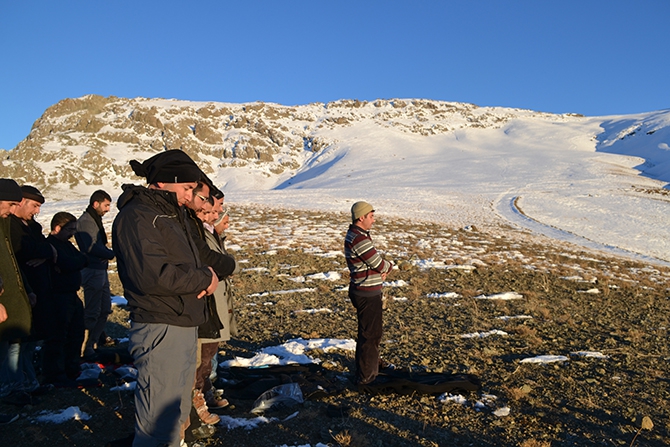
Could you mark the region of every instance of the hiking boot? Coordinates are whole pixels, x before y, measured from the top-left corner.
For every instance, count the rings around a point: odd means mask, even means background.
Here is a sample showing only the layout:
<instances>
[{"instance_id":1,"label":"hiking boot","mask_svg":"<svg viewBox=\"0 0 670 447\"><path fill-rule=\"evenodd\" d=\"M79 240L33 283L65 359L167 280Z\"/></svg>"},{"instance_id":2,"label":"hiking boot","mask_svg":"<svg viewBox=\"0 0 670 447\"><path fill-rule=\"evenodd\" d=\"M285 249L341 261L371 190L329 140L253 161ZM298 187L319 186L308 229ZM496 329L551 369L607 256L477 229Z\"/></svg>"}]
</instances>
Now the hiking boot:
<instances>
[{"instance_id":1,"label":"hiking boot","mask_svg":"<svg viewBox=\"0 0 670 447\"><path fill-rule=\"evenodd\" d=\"M208 390L204 395L207 406L211 409L220 409L228 406L229 404L228 400L222 397L222 390Z\"/></svg>"},{"instance_id":2,"label":"hiking boot","mask_svg":"<svg viewBox=\"0 0 670 447\"><path fill-rule=\"evenodd\" d=\"M202 422L208 425L213 425L221 421L218 415L212 414L208 411L208 407L203 394L200 390L197 389L193 391L192 402L198 416Z\"/></svg>"},{"instance_id":3,"label":"hiking boot","mask_svg":"<svg viewBox=\"0 0 670 447\"><path fill-rule=\"evenodd\" d=\"M210 425L202 425L196 429L190 430L192 435L195 440L200 440L209 438L213 436L217 432L216 428Z\"/></svg>"}]
</instances>

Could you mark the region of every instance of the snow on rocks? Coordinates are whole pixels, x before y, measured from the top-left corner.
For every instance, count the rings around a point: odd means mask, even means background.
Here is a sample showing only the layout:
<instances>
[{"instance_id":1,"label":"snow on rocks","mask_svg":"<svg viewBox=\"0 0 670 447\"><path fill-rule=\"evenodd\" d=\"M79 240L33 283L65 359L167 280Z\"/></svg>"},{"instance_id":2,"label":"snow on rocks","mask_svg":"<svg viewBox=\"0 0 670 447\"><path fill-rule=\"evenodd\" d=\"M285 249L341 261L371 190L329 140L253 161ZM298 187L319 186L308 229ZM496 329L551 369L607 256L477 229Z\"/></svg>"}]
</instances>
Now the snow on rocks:
<instances>
[{"instance_id":1,"label":"snow on rocks","mask_svg":"<svg viewBox=\"0 0 670 447\"><path fill-rule=\"evenodd\" d=\"M47 411L43 411L36 416L34 420L36 422L56 423L57 424L63 423L70 420L81 420L85 421L91 419L90 415L82 411L76 406L72 406L63 410L54 412Z\"/></svg>"},{"instance_id":2,"label":"snow on rocks","mask_svg":"<svg viewBox=\"0 0 670 447\"><path fill-rule=\"evenodd\" d=\"M569 361L568 357L560 355L541 355L534 357L526 358L521 360L520 363L544 364L550 363L557 362Z\"/></svg>"},{"instance_id":3,"label":"snow on rocks","mask_svg":"<svg viewBox=\"0 0 670 447\"><path fill-rule=\"evenodd\" d=\"M587 358L604 359L608 359L611 357L600 352L590 351L578 351L576 352L571 352L570 355L573 356Z\"/></svg>"},{"instance_id":4,"label":"snow on rocks","mask_svg":"<svg viewBox=\"0 0 670 447\"><path fill-rule=\"evenodd\" d=\"M446 292L444 293L430 293L425 296L428 298L459 298L461 295L455 292Z\"/></svg>"},{"instance_id":5,"label":"snow on rocks","mask_svg":"<svg viewBox=\"0 0 670 447\"><path fill-rule=\"evenodd\" d=\"M504 292L500 293L491 295L479 295L474 297L476 299L501 300L507 300L520 299L524 296L515 292Z\"/></svg>"},{"instance_id":6,"label":"snow on rocks","mask_svg":"<svg viewBox=\"0 0 670 447\"><path fill-rule=\"evenodd\" d=\"M510 408L506 406L495 408L497 400L497 396L489 394L483 394L480 399L471 404L469 400L461 395L457 394L444 393L437 398L439 402L444 404L453 403L459 404L463 406L471 406L477 411L481 411L486 409L490 409L494 415L499 417L508 416L510 413Z\"/></svg>"},{"instance_id":7,"label":"snow on rocks","mask_svg":"<svg viewBox=\"0 0 670 447\"><path fill-rule=\"evenodd\" d=\"M220 363L220 366L225 368L234 367L243 367L272 365L303 364L320 363L320 359L313 359L304 353L309 350L319 349L327 352L338 349L349 351L355 351L356 344L354 340L348 339L316 339L306 340L299 338L288 341L281 345L268 347L263 349L252 358L244 358L240 357Z\"/></svg>"},{"instance_id":8,"label":"snow on rocks","mask_svg":"<svg viewBox=\"0 0 670 447\"><path fill-rule=\"evenodd\" d=\"M508 333L501 330L500 330L495 329L490 331L484 332L477 332L466 334L461 334L460 337L463 338L485 338L494 335L499 335L504 336L509 335Z\"/></svg>"}]
</instances>

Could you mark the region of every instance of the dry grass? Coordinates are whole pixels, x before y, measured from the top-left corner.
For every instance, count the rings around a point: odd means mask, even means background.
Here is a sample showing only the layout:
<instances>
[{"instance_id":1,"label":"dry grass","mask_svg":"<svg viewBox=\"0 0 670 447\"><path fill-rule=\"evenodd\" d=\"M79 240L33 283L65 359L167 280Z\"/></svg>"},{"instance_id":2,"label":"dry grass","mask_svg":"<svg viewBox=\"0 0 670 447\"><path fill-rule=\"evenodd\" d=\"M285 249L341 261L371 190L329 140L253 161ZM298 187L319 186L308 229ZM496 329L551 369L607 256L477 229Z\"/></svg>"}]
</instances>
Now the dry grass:
<instances>
[{"instance_id":1,"label":"dry grass","mask_svg":"<svg viewBox=\"0 0 670 447\"><path fill-rule=\"evenodd\" d=\"M529 393L531 392L531 388L525 384L524 386L520 387L507 388L506 390L508 395L511 400L515 401L519 401L528 397Z\"/></svg>"},{"instance_id":2,"label":"dry grass","mask_svg":"<svg viewBox=\"0 0 670 447\"><path fill-rule=\"evenodd\" d=\"M524 441L519 444L519 447L550 447L552 442L548 441L541 441L534 439L530 439Z\"/></svg>"},{"instance_id":3,"label":"dry grass","mask_svg":"<svg viewBox=\"0 0 670 447\"><path fill-rule=\"evenodd\" d=\"M344 431L338 433L334 435L330 434L339 447L353 447L352 442L352 437L348 430L344 430Z\"/></svg>"}]
</instances>

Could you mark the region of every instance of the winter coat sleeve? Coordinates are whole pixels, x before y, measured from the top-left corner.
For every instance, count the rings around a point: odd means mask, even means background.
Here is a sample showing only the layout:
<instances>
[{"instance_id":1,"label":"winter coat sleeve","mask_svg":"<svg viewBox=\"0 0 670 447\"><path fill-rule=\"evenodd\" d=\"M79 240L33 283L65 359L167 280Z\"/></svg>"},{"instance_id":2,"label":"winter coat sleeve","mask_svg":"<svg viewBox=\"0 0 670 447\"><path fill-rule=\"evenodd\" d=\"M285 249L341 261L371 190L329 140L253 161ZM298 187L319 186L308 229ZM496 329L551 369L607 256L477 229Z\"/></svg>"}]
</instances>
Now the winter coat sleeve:
<instances>
[{"instance_id":1,"label":"winter coat sleeve","mask_svg":"<svg viewBox=\"0 0 670 447\"><path fill-rule=\"evenodd\" d=\"M11 240L15 256L20 265L24 264L29 261L35 259L53 259L53 249L43 236L37 238L31 237L30 232L19 219L13 216L11 219L11 231L10 229Z\"/></svg>"},{"instance_id":2,"label":"winter coat sleeve","mask_svg":"<svg viewBox=\"0 0 670 447\"><path fill-rule=\"evenodd\" d=\"M212 250L207 243L205 239L204 230L201 223L190 211L186 218L191 230L192 236L200 254L201 262L205 265L211 266L216 273L220 280L232 275L235 270L236 266L235 260L232 256Z\"/></svg>"},{"instance_id":3,"label":"winter coat sleeve","mask_svg":"<svg viewBox=\"0 0 670 447\"><path fill-rule=\"evenodd\" d=\"M61 272L66 273L74 272L82 270L88 263L88 258L78 250L68 241L63 242L55 240L54 241L51 236L47 239L57 249L58 253L56 265L60 270Z\"/></svg>"}]
</instances>

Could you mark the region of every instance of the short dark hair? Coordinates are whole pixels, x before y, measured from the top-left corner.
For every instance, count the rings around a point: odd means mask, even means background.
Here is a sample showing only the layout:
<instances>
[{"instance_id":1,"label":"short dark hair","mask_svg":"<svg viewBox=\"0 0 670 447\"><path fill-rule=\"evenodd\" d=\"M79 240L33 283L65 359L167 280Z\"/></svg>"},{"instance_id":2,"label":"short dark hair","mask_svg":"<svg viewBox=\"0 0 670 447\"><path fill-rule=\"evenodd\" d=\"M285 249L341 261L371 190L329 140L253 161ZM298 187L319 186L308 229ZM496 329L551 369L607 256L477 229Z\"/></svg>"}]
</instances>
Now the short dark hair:
<instances>
[{"instance_id":1,"label":"short dark hair","mask_svg":"<svg viewBox=\"0 0 670 447\"><path fill-rule=\"evenodd\" d=\"M96 202L101 203L106 200L110 201L111 202L112 201L111 197L106 191L102 190L97 190L91 195L89 203L91 206Z\"/></svg>"},{"instance_id":2,"label":"short dark hair","mask_svg":"<svg viewBox=\"0 0 670 447\"><path fill-rule=\"evenodd\" d=\"M193 194L196 194L203 190L204 186L208 184L207 183L202 181L200 181L196 184L198 185L193 189ZM208 197L208 200L211 199L211 187L210 190Z\"/></svg>"},{"instance_id":3,"label":"short dark hair","mask_svg":"<svg viewBox=\"0 0 670 447\"><path fill-rule=\"evenodd\" d=\"M76 222L76 217L70 213L66 212L57 212L52 218L50 226L52 231L58 226L63 227L71 222Z\"/></svg>"}]
</instances>

